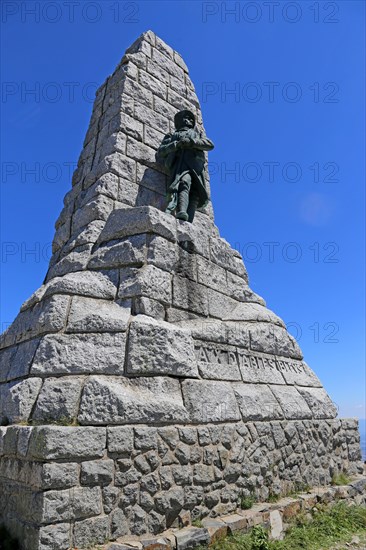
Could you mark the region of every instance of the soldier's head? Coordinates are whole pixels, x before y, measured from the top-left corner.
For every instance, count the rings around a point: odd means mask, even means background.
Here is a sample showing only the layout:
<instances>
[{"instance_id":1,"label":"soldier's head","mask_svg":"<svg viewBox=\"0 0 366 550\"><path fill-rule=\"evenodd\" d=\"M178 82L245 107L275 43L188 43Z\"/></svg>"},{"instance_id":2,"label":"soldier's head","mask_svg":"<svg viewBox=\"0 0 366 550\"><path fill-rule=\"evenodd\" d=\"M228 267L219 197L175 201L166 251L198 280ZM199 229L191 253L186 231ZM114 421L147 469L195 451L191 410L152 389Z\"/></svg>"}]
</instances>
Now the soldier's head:
<instances>
[{"instance_id":1,"label":"soldier's head","mask_svg":"<svg viewBox=\"0 0 366 550\"><path fill-rule=\"evenodd\" d=\"M182 110L175 114L174 120L175 128L178 130L185 128L193 128L195 125L195 117L193 113L191 111L187 110Z\"/></svg>"}]
</instances>

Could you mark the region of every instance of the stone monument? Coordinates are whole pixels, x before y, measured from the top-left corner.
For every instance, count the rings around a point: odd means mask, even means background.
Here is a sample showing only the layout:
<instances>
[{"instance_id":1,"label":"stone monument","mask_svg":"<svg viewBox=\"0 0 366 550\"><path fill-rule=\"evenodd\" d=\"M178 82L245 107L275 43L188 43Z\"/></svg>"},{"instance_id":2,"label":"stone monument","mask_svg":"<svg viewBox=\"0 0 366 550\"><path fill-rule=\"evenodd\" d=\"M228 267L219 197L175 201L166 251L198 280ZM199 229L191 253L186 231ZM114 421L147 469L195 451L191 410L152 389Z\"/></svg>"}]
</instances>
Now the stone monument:
<instances>
[{"instance_id":1,"label":"stone monument","mask_svg":"<svg viewBox=\"0 0 366 550\"><path fill-rule=\"evenodd\" d=\"M200 518L228 513L236 509L239 497L254 493L260 501L300 484L315 485L328 483L337 472L356 473L360 467L360 452L357 420L336 418L337 410L280 318L266 307L264 300L250 289L242 258L218 233L210 202L193 200L198 208L192 224L165 211L167 183L171 175L155 156L160 146L175 130L174 116L181 111L193 112L197 132L204 136L200 106L184 60L150 30L142 35L127 51L115 71L97 91L91 119L73 181L56 224L52 256L45 282L22 306L14 322L1 336L0 391L1 520L26 550L82 548L126 535L156 534ZM208 174L203 170L204 186L209 197Z\"/></svg>"}]
</instances>

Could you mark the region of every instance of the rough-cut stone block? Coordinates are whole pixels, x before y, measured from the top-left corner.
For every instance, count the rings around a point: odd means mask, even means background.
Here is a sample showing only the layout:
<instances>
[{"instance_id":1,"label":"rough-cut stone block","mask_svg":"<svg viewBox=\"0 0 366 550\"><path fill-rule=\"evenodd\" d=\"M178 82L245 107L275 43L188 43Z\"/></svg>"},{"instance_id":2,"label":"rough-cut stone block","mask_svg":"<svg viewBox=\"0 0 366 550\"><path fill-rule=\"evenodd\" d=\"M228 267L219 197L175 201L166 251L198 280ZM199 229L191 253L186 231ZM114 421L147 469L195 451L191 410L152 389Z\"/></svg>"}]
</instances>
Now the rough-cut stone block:
<instances>
[{"instance_id":1,"label":"rough-cut stone block","mask_svg":"<svg viewBox=\"0 0 366 550\"><path fill-rule=\"evenodd\" d=\"M38 378L29 378L29 379L18 381L14 381L0 386L0 416L2 421L6 420L10 423L14 423L23 422L28 420L42 384L42 379Z\"/></svg>"},{"instance_id":2,"label":"rough-cut stone block","mask_svg":"<svg viewBox=\"0 0 366 550\"><path fill-rule=\"evenodd\" d=\"M28 453L29 457L42 460L61 459L75 459L80 458L87 459L100 458L103 456L106 445L106 432L105 428L99 427L71 427L47 426L45 427L34 427L32 433Z\"/></svg>"},{"instance_id":3,"label":"rough-cut stone block","mask_svg":"<svg viewBox=\"0 0 366 550\"><path fill-rule=\"evenodd\" d=\"M176 423L187 421L188 415L183 405L178 381L164 377L128 379L101 376L99 377L90 377L85 386L80 405L80 413L78 419L81 424L119 424L153 422Z\"/></svg>"},{"instance_id":4,"label":"rough-cut stone block","mask_svg":"<svg viewBox=\"0 0 366 550\"><path fill-rule=\"evenodd\" d=\"M42 526L39 531L39 550L49 550L53 549L62 550L69 550L71 543L71 534L70 523L57 523L59 524L52 525Z\"/></svg>"},{"instance_id":5,"label":"rough-cut stone block","mask_svg":"<svg viewBox=\"0 0 366 550\"><path fill-rule=\"evenodd\" d=\"M64 489L68 487L72 487L78 484L79 472L79 468L77 463L45 463L47 464L42 464L39 485L43 489Z\"/></svg>"},{"instance_id":6,"label":"rough-cut stone block","mask_svg":"<svg viewBox=\"0 0 366 550\"><path fill-rule=\"evenodd\" d=\"M44 376L48 376L54 374L73 374L106 373L112 374L123 373L125 346L126 337L124 333L102 333L100 334L89 333L85 334L68 334L50 335L43 337L36 353L31 370L31 374L38 374Z\"/></svg>"},{"instance_id":7,"label":"rough-cut stone block","mask_svg":"<svg viewBox=\"0 0 366 550\"><path fill-rule=\"evenodd\" d=\"M186 328L190 330L193 338L199 341L205 341L221 343L227 343L227 326L219 320L213 319L193 319L191 320L180 321L179 325ZM197 346L201 344L201 342L197 342Z\"/></svg>"},{"instance_id":8,"label":"rough-cut stone block","mask_svg":"<svg viewBox=\"0 0 366 550\"><path fill-rule=\"evenodd\" d=\"M283 532L284 530L283 525L282 518L281 514L279 510L274 510L270 511L270 536L272 540L281 540L283 537Z\"/></svg>"},{"instance_id":9,"label":"rough-cut stone block","mask_svg":"<svg viewBox=\"0 0 366 550\"><path fill-rule=\"evenodd\" d=\"M17 348L18 347L14 346L13 347L4 349L0 351L0 382L3 382L7 380L8 378L7 379L8 372L14 360L17 349Z\"/></svg>"},{"instance_id":10,"label":"rough-cut stone block","mask_svg":"<svg viewBox=\"0 0 366 550\"><path fill-rule=\"evenodd\" d=\"M200 373L203 378L211 379L239 381L241 378L239 367L238 356L236 348L229 346L223 346L219 344L195 341L195 351Z\"/></svg>"},{"instance_id":11,"label":"rough-cut stone block","mask_svg":"<svg viewBox=\"0 0 366 550\"><path fill-rule=\"evenodd\" d=\"M186 380L182 382L182 388L185 405L190 415L191 421L200 423L213 422L223 422L241 419L238 407L231 384L227 382Z\"/></svg>"},{"instance_id":12,"label":"rough-cut stone block","mask_svg":"<svg viewBox=\"0 0 366 550\"><path fill-rule=\"evenodd\" d=\"M80 521L76 521L74 525L74 537L73 542L76 547L85 548L105 543L109 536L109 520L107 516L102 517L92 518Z\"/></svg>"},{"instance_id":13,"label":"rough-cut stone block","mask_svg":"<svg viewBox=\"0 0 366 550\"><path fill-rule=\"evenodd\" d=\"M270 388L282 409L286 419L303 419L312 418L312 412L299 392L294 386L279 386L271 385Z\"/></svg>"},{"instance_id":14,"label":"rough-cut stone block","mask_svg":"<svg viewBox=\"0 0 366 550\"><path fill-rule=\"evenodd\" d=\"M285 329L271 323L266 323L258 322L251 328L250 333L251 349L254 351L260 351L266 353L298 359L302 360L302 354L298 345L294 339Z\"/></svg>"},{"instance_id":15,"label":"rough-cut stone block","mask_svg":"<svg viewBox=\"0 0 366 550\"><path fill-rule=\"evenodd\" d=\"M178 247L173 243L159 236L153 236L149 243L147 254L147 262L157 267L170 272L174 270L178 259Z\"/></svg>"},{"instance_id":16,"label":"rough-cut stone block","mask_svg":"<svg viewBox=\"0 0 366 550\"><path fill-rule=\"evenodd\" d=\"M206 528L209 534L211 544L216 543L220 540L226 537L228 533L228 526L220 519L206 518L202 520L203 527Z\"/></svg>"},{"instance_id":17,"label":"rough-cut stone block","mask_svg":"<svg viewBox=\"0 0 366 550\"><path fill-rule=\"evenodd\" d=\"M127 330L127 324L130 314L130 310L122 307L113 302L90 298L82 297L74 297L72 301L66 329L66 332L119 332Z\"/></svg>"},{"instance_id":18,"label":"rough-cut stone block","mask_svg":"<svg viewBox=\"0 0 366 550\"><path fill-rule=\"evenodd\" d=\"M63 328L66 320L69 298L68 296L60 296L56 295L36 304L31 308L18 314L12 325L0 336L0 347L8 347L24 340L27 340L48 332L57 332Z\"/></svg>"},{"instance_id":19,"label":"rough-cut stone block","mask_svg":"<svg viewBox=\"0 0 366 550\"><path fill-rule=\"evenodd\" d=\"M73 377L47 378L44 382L43 386L39 394L34 411L32 416L32 420L48 422L51 421L69 421L77 416L78 409L78 405L82 387L83 379L78 377L72 376Z\"/></svg>"},{"instance_id":20,"label":"rough-cut stone block","mask_svg":"<svg viewBox=\"0 0 366 550\"><path fill-rule=\"evenodd\" d=\"M199 376L195 356L192 337L188 330L173 326L163 321L158 321L146 316L139 315L131 322L129 331L127 357L127 373L135 375L168 375L195 378Z\"/></svg>"},{"instance_id":21,"label":"rough-cut stone block","mask_svg":"<svg viewBox=\"0 0 366 550\"><path fill-rule=\"evenodd\" d=\"M253 420L280 419L284 418L282 410L280 406L269 389L266 385L244 384L235 384L233 387L244 422L245 421Z\"/></svg>"},{"instance_id":22,"label":"rough-cut stone block","mask_svg":"<svg viewBox=\"0 0 366 550\"><path fill-rule=\"evenodd\" d=\"M7 371L6 378L9 381L14 379L23 377L29 374L29 370L34 357L35 352L41 339L33 339L22 343L15 348L11 348L11 354L10 358L8 349L0 353L0 361L7 364L1 365L1 369L3 368ZM7 358L2 356L5 353L9 354Z\"/></svg>"},{"instance_id":23,"label":"rough-cut stone block","mask_svg":"<svg viewBox=\"0 0 366 550\"><path fill-rule=\"evenodd\" d=\"M89 260L92 247L92 243L89 243L75 248L65 256L60 259L56 256L52 257L50 265L52 265L48 271L46 279L49 281L53 278L57 277L61 277L72 272L79 272L85 269Z\"/></svg>"},{"instance_id":24,"label":"rough-cut stone block","mask_svg":"<svg viewBox=\"0 0 366 550\"><path fill-rule=\"evenodd\" d=\"M175 535L177 543L177 550L189 550L194 548L200 545L205 545L209 543L209 534L207 529L203 528L187 527L175 532Z\"/></svg>"},{"instance_id":25,"label":"rough-cut stone block","mask_svg":"<svg viewBox=\"0 0 366 550\"><path fill-rule=\"evenodd\" d=\"M101 513L101 491L99 487L90 488L88 487L76 487L71 491L67 489L62 491L53 490L38 494L40 504L38 513L39 520L43 523L48 523L72 520L85 518L97 515Z\"/></svg>"},{"instance_id":26,"label":"rough-cut stone block","mask_svg":"<svg viewBox=\"0 0 366 550\"><path fill-rule=\"evenodd\" d=\"M116 287L107 275L97 272L83 271L66 274L62 277L54 279L47 284L45 290L45 295L46 297L53 294L63 294L80 295L90 297L106 299L114 299L116 295Z\"/></svg>"},{"instance_id":27,"label":"rough-cut stone block","mask_svg":"<svg viewBox=\"0 0 366 550\"><path fill-rule=\"evenodd\" d=\"M283 377L287 384L294 384L298 386L304 386L321 387L321 382L310 368L305 362L287 358L281 357L276 357L276 362L277 368L281 373Z\"/></svg>"},{"instance_id":28,"label":"rough-cut stone block","mask_svg":"<svg viewBox=\"0 0 366 550\"><path fill-rule=\"evenodd\" d=\"M120 283L118 293L118 297L122 299L134 297L139 297L143 295L161 302L165 304L170 304L172 299L171 280L171 275L167 272L160 269L152 265L147 265L140 269L134 268L126 268L121 270L120 275Z\"/></svg>"},{"instance_id":29,"label":"rough-cut stone block","mask_svg":"<svg viewBox=\"0 0 366 550\"><path fill-rule=\"evenodd\" d=\"M208 305L207 288L204 286L179 276L173 276L173 305L177 307L207 316L208 314Z\"/></svg>"},{"instance_id":30,"label":"rough-cut stone block","mask_svg":"<svg viewBox=\"0 0 366 550\"><path fill-rule=\"evenodd\" d=\"M298 390L306 402L310 409L312 413L312 417L317 419L324 418L335 418L337 415L337 408L333 402L332 402L327 393L323 388L312 388L308 387L304 388L299 387Z\"/></svg>"},{"instance_id":31,"label":"rough-cut stone block","mask_svg":"<svg viewBox=\"0 0 366 550\"><path fill-rule=\"evenodd\" d=\"M255 322L269 322L283 327L285 326L282 320L270 310L260 304L256 303L243 303L243 302L236 305L236 307L225 315L224 320L234 321Z\"/></svg>"},{"instance_id":32,"label":"rough-cut stone block","mask_svg":"<svg viewBox=\"0 0 366 550\"><path fill-rule=\"evenodd\" d=\"M80 480L82 485L106 485L110 483L113 479L114 471L114 461L110 459L103 460L82 462L81 467L81 471Z\"/></svg>"},{"instance_id":33,"label":"rough-cut stone block","mask_svg":"<svg viewBox=\"0 0 366 550\"><path fill-rule=\"evenodd\" d=\"M128 265L142 265L145 259L146 241L146 234L141 234L128 237L118 241L113 241L97 249L89 261L88 268L95 269L95 268L118 267L122 267Z\"/></svg>"},{"instance_id":34,"label":"rough-cut stone block","mask_svg":"<svg viewBox=\"0 0 366 550\"><path fill-rule=\"evenodd\" d=\"M153 300L149 298L141 296L134 299L133 313L134 316L140 314L149 316L153 318L158 319L164 320L165 316L165 310L164 305L157 301L158 300Z\"/></svg>"},{"instance_id":35,"label":"rough-cut stone block","mask_svg":"<svg viewBox=\"0 0 366 550\"><path fill-rule=\"evenodd\" d=\"M131 208L114 210L109 217L105 226L99 238L99 242L104 242L142 233L154 233L174 242L176 239L176 221L174 217L168 214L162 212L152 207L144 206Z\"/></svg>"},{"instance_id":36,"label":"rough-cut stone block","mask_svg":"<svg viewBox=\"0 0 366 550\"><path fill-rule=\"evenodd\" d=\"M231 533L239 532L242 531L242 532L247 530L248 523L246 518L241 515L237 514L230 514L232 515L222 516L220 519L227 525L228 529Z\"/></svg>"},{"instance_id":37,"label":"rough-cut stone block","mask_svg":"<svg viewBox=\"0 0 366 550\"><path fill-rule=\"evenodd\" d=\"M239 361L243 382L260 383L264 383L285 384L285 381L281 373L277 367L276 359L275 356L256 353L246 350L240 349L238 352Z\"/></svg>"},{"instance_id":38,"label":"rough-cut stone block","mask_svg":"<svg viewBox=\"0 0 366 550\"><path fill-rule=\"evenodd\" d=\"M116 452L122 454L129 454L133 451L134 445L134 433L132 427L119 426L117 427L111 427L107 428L107 440L108 450L113 453Z\"/></svg>"}]
</instances>

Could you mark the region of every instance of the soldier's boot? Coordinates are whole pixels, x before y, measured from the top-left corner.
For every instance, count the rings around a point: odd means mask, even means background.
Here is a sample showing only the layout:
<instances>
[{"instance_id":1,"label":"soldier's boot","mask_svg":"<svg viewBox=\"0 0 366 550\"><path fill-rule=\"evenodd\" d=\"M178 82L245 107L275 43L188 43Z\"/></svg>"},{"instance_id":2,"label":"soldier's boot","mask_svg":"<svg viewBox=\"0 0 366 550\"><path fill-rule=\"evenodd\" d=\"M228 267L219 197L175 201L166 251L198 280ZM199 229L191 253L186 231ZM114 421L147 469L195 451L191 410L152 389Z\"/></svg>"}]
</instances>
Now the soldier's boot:
<instances>
[{"instance_id":1,"label":"soldier's boot","mask_svg":"<svg viewBox=\"0 0 366 550\"><path fill-rule=\"evenodd\" d=\"M183 179L179 186L178 195L178 200L176 218L182 220L187 221L188 219L187 209L189 204L189 192L191 184L191 177L187 178L183 178Z\"/></svg>"},{"instance_id":2,"label":"soldier's boot","mask_svg":"<svg viewBox=\"0 0 366 550\"><path fill-rule=\"evenodd\" d=\"M198 195L192 194L189 198L189 203L187 211L188 216L188 220L191 224L192 223L194 218L197 207L199 200L199 199Z\"/></svg>"}]
</instances>

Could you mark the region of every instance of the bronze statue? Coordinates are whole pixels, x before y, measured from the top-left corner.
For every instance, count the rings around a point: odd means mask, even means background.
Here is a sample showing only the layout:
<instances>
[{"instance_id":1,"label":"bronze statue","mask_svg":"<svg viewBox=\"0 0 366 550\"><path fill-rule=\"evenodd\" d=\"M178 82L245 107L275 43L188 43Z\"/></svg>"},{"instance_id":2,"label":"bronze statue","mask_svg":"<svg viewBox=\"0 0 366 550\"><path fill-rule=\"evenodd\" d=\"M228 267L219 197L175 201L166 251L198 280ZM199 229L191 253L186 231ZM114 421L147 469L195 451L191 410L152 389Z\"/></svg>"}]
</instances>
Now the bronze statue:
<instances>
[{"instance_id":1,"label":"bronze statue","mask_svg":"<svg viewBox=\"0 0 366 550\"><path fill-rule=\"evenodd\" d=\"M204 175L205 165L205 156L204 151L209 151L214 148L214 144L206 136L202 136L196 128L194 114L188 110L181 110L174 116L175 132L165 136L157 152L157 158L161 160L169 171L170 179L167 190L168 204L166 211L172 213L176 210L176 218L191 222L193 221L196 209L205 206L210 199L206 188Z\"/></svg>"}]
</instances>

